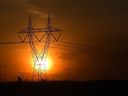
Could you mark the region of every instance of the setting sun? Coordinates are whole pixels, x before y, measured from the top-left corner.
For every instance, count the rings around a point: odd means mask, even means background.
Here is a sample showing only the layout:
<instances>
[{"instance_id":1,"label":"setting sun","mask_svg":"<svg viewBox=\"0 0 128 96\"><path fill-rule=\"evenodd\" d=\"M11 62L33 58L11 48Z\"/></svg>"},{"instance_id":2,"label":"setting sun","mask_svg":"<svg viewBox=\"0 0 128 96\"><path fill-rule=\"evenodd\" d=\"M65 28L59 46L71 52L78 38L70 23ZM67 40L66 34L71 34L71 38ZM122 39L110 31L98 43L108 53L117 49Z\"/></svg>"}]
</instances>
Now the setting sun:
<instances>
[{"instance_id":1,"label":"setting sun","mask_svg":"<svg viewBox=\"0 0 128 96\"><path fill-rule=\"evenodd\" d=\"M52 66L52 62L50 58L45 59L47 60L39 58L36 62L35 65L36 63L36 70L41 70L42 71L46 70L49 71L50 70ZM42 69L39 69L40 68ZM45 70L45 68L46 68L46 69Z\"/></svg>"}]
</instances>

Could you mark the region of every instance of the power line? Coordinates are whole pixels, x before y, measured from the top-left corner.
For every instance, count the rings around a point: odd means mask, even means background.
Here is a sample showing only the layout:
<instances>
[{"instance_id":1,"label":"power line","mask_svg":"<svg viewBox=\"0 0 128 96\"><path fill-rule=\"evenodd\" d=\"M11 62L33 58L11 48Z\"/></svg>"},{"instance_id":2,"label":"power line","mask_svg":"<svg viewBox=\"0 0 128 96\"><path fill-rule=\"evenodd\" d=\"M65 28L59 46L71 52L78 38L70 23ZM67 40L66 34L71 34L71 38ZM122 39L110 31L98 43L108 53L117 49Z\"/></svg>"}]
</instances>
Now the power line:
<instances>
[{"instance_id":1,"label":"power line","mask_svg":"<svg viewBox=\"0 0 128 96\"><path fill-rule=\"evenodd\" d=\"M115 50L102 48L98 47L100 48L97 47L85 45L80 44L71 42L63 41L59 41L59 42L53 45L50 45L51 48L64 49L68 50L69 51L76 52L80 52L88 54L91 54L104 55L119 56L128 56L128 51L125 51ZM29 42L22 42L24 43L20 42L0 42L1 45L4 44L2 45L7 44L26 44Z\"/></svg>"}]
</instances>

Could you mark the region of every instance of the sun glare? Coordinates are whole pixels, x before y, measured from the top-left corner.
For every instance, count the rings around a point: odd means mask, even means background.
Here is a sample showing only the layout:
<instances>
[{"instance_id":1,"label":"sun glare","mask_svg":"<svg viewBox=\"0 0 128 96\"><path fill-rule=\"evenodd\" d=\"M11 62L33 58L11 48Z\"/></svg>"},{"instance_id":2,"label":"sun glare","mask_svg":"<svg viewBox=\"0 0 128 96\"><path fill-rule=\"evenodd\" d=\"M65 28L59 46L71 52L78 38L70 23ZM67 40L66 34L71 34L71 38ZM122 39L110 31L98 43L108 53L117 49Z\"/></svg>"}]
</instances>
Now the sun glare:
<instances>
[{"instance_id":1,"label":"sun glare","mask_svg":"<svg viewBox=\"0 0 128 96\"><path fill-rule=\"evenodd\" d=\"M45 67L48 72L50 70L52 66L52 62L50 58L47 58L46 61L41 59L42 58L39 58L36 63L37 67L36 65L36 71L37 69L38 71L40 66L42 71L45 70Z\"/></svg>"}]
</instances>

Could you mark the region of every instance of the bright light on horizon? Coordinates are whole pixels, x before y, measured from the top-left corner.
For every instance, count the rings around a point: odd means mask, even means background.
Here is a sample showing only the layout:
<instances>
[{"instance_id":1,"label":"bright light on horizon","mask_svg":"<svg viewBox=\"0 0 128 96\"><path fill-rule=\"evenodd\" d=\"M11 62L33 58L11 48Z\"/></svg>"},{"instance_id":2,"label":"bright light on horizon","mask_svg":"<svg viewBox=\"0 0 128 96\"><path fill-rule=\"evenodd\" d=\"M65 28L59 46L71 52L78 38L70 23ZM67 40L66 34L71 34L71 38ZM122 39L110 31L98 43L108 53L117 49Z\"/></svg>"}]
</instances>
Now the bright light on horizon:
<instances>
[{"instance_id":1,"label":"bright light on horizon","mask_svg":"<svg viewBox=\"0 0 128 96\"><path fill-rule=\"evenodd\" d=\"M43 59L39 58L36 62L36 66L37 64L36 69L36 70L40 70L39 68L41 67L41 71L45 71L46 70L47 72L51 69L52 65L52 62L50 58L47 58L45 62L45 59ZM45 69L45 68L46 68L47 69Z\"/></svg>"}]
</instances>

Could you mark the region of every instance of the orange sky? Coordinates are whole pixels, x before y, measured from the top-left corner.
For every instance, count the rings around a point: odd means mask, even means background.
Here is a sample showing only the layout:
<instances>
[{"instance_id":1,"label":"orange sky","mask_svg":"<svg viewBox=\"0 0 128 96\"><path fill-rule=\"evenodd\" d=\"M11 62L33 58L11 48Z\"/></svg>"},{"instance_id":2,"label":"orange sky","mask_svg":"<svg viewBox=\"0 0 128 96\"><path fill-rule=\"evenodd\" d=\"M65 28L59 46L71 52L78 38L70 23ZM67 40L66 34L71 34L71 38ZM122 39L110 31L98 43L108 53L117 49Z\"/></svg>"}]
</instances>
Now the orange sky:
<instances>
[{"instance_id":1,"label":"orange sky","mask_svg":"<svg viewBox=\"0 0 128 96\"><path fill-rule=\"evenodd\" d=\"M47 14L50 13L52 18L53 24L63 30L62 36L59 41L64 41L68 42L71 47L62 48L62 46L57 45L57 48L50 48L48 55L51 59L53 63L52 68L49 72L49 79L66 79L66 70L67 68L71 69L70 73L73 80L83 80L102 79L105 77L108 79L128 79L128 55L127 57L128 45L127 41L128 35L128 18L127 20L128 14L128 0L55 0L55 2L52 0L0 0L0 42L6 42L20 41L18 37L17 32L26 27L28 20L28 16L31 15L32 17L34 27L45 27L47 23ZM0 45L0 66L3 66L2 77L8 80L16 80L16 78L19 74L18 71L24 74L26 79L31 79L32 71L32 59L31 52L30 48L28 44L11 44L9 45ZM81 47L80 44L84 45L84 49L76 48L70 48L73 46ZM121 50L118 53L117 50Z\"/></svg>"},{"instance_id":2,"label":"orange sky","mask_svg":"<svg viewBox=\"0 0 128 96\"><path fill-rule=\"evenodd\" d=\"M19 72L23 74L24 74L25 78L27 79L31 79L33 67L33 62L32 57L31 50L27 44L23 44L23 46L21 45L11 45L11 49L6 52L1 52L1 56L0 56L1 58L2 66L5 66L5 68L3 68L3 72L4 74L8 74L8 71L10 75L11 73L11 77L9 76L4 76L4 78L16 79L16 76L20 75L19 74ZM65 74L64 70L66 67L67 66L63 65L64 61L63 60L58 58L57 56L60 56L56 54L62 53L57 50L52 48L52 49L49 50L48 59L52 60L51 61L51 68L47 71L48 73L48 78L51 79L56 79L60 77L54 78L56 77L50 75L60 75L61 72L63 79L64 78L66 77L63 77L64 73ZM7 48L7 45L2 46L1 48L6 46ZM6 56L5 53L8 53ZM14 48L18 47L17 48L17 49ZM4 71L7 70L6 72ZM6 61L5 59L6 57Z\"/></svg>"}]
</instances>

